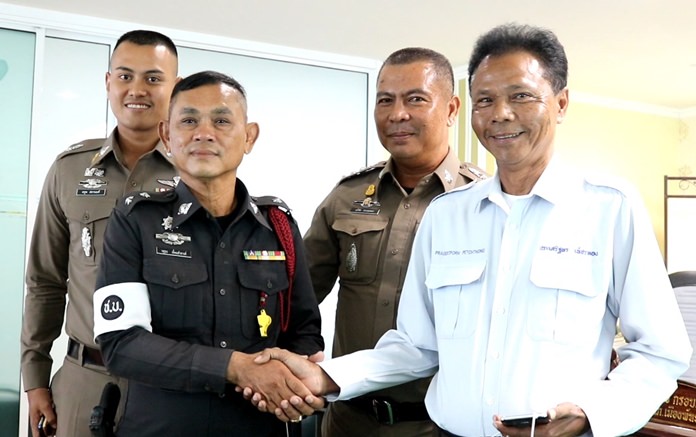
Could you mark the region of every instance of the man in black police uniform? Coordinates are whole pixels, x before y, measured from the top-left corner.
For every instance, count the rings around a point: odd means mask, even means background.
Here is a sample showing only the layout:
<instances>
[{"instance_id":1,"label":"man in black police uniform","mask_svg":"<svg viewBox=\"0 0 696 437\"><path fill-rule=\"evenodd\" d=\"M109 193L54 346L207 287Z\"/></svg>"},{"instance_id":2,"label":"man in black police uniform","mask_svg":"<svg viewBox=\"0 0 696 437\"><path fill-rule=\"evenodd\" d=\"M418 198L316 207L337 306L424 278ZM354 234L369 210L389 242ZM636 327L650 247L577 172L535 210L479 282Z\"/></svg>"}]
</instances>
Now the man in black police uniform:
<instances>
[{"instance_id":1,"label":"man in black police uniform","mask_svg":"<svg viewBox=\"0 0 696 437\"><path fill-rule=\"evenodd\" d=\"M309 395L305 387L277 360L264 367L251 363L256 352L275 345L306 355L321 354L320 316L306 266L301 236L285 205L279 198L252 198L236 174L243 157L251 151L260 131L257 124L248 122L244 88L232 78L215 72L200 72L180 81L173 90L168 121L160 123L160 135L182 178L173 193L133 193L118 203L107 228L103 256L94 299L95 335L110 372L129 378L130 386L118 435L159 436L163 435L200 436L266 436L285 435L285 424L258 411L234 391L234 385L251 386L269 395L280 387L282 395L271 397L271 403L289 398L290 393Z\"/></svg>"}]
</instances>

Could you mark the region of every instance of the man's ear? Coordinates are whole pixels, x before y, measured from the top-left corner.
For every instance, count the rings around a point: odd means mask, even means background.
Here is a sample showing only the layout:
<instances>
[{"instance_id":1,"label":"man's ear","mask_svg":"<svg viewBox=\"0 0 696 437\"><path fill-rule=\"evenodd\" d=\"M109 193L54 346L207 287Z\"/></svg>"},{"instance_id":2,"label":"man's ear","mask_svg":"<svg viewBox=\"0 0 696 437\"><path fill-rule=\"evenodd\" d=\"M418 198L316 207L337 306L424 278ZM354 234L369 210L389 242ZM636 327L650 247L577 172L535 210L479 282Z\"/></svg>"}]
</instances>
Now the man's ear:
<instances>
[{"instance_id":1,"label":"man's ear","mask_svg":"<svg viewBox=\"0 0 696 437\"><path fill-rule=\"evenodd\" d=\"M258 123L254 122L249 122L251 123L247 123L245 128L246 132L245 149L245 154L249 154L252 150L256 141L258 138L260 131Z\"/></svg>"},{"instance_id":2,"label":"man's ear","mask_svg":"<svg viewBox=\"0 0 696 437\"><path fill-rule=\"evenodd\" d=\"M159 136L165 147L169 156L171 150L169 144L169 124L168 120L161 120L158 125L158 130Z\"/></svg>"},{"instance_id":3,"label":"man's ear","mask_svg":"<svg viewBox=\"0 0 696 437\"><path fill-rule=\"evenodd\" d=\"M457 95L453 95L448 103L447 126L451 126L455 124L457 119L458 113L461 107L461 101Z\"/></svg>"},{"instance_id":4,"label":"man's ear","mask_svg":"<svg viewBox=\"0 0 696 437\"><path fill-rule=\"evenodd\" d=\"M558 93L556 97L558 104L559 109L558 114L556 118L556 123L559 124L563 122L569 103L569 91L567 87Z\"/></svg>"},{"instance_id":5,"label":"man's ear","mask_svg":"<svg viewBox=\"0 0 696 437\"><path fill-rule=\"evenodd\" d=\"M110 80L111 76L109 71L108 70L105 74L105 84L106 92L108 93L110 89Z\"/></svg>"}]
</instances>

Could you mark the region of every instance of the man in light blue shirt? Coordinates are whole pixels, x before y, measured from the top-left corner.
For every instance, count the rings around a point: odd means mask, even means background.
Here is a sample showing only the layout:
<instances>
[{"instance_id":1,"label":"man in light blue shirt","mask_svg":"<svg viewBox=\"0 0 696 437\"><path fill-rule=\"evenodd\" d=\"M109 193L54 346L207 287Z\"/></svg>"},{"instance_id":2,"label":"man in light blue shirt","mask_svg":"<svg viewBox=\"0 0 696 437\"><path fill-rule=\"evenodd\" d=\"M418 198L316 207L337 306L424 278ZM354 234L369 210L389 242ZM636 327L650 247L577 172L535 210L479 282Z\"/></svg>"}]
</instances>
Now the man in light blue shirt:
<instances>
[{"instance_id":1,"label":"man in light blue shirt","mask_svg":"<svg viewBox=\"0 0 696 437\"><path fill-rule=\"evenodd\" d=\"M328 400L343 399L419 377L435 374L426 397L426 408L445 436L529 436L530 428L505 426L500 417L520 415L548 415L549 423L536 425L535 436L612 436L630 434L643 426L676 388L676 379L687 369L692 350L647 213L637 192L616 178L578 172L554 157L555 127L562 122L568 107L567 60L562 46L552 32L530 26L503 25L479 37L470 60L469 73L473 128L482 144L495 157L498 169L494 177L442 194L429 206L417 233L400 304L397 328L386 333L374 348L321 363L321 367L275 349L264 356L284 360L315 394L335 393ZM617 351L622 362L612 370L609 363L618 319L628 344ZM307 402L319 406L317 398L307 398Z\"/></svg>"}]
</instances>

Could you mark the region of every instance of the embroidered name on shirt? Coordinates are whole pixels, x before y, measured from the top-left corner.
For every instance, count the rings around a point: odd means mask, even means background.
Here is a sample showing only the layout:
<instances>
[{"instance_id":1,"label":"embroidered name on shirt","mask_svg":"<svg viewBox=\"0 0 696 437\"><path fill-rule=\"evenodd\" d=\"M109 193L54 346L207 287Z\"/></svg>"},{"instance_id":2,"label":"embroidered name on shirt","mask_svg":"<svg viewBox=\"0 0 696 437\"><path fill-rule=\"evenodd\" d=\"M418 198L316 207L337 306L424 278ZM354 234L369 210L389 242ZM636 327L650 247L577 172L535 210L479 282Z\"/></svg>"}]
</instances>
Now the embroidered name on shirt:
<instances>
[{"instance_id":1,"label":"embroidered name on shirt","mask_svg":"<svg viewBox=\"0 0 696 437\"><path fill-rule=\"evenodd\" d=\"M276 261L282 261L286 259L285 252L283 251L255 250L244 250L243 255L245 260L254 260L261 261L259 260Z\"/></svg>"},{"instance_id":2,"label":"embroidered name on shirt","mask_svg":"<svg viewBox=\"0 0 696 437\"><path fill-rule=\"evenodd\" d=\"M480 254L485 253L485 248L478 248L480 249L475 249L453 250L437 250L433 253L437 256L454 256L469 255Z\"/></svg>"},{"instance_id":3,"label":"embroidered name on shirt","mask_svg":"<svg viewBox=\"0 0 696 437\"><path fill-rule=\"evenodd\" d=\"M166 248L156 247L156 254L165 256L169 256L183 258L192 258L190 251L186 250L179 249L173 248Z\"/></svg>"},{"instance_id":4,"label":"embroidered name on shirt","mask_svg":"<svg viewBox=\"0 0 696 437\"><path fill-rule=\"evenodd\" d=\"M599 255L598 251L592 251L577 247L573 252L569 252L569 248L565 247L551 246L540 246L540 251L545 251L554 252L560 255L566 253L574 253L578 255L591 256L595 257Z\"/></svg>"}]
</instances>

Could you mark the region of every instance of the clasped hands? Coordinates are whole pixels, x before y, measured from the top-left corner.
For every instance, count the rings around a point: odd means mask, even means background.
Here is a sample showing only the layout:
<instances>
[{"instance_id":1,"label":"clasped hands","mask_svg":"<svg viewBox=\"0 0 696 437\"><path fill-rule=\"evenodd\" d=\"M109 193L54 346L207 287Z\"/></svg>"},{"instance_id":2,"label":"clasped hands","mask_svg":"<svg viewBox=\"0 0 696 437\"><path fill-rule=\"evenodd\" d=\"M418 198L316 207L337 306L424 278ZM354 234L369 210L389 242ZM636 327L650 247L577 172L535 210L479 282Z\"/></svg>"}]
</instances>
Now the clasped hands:
<instances>
[{"instance_id":1,"label":"clasped hands","mask_svg":"<svg viewBox=\"0 0 696 437\"><path fill-rule=\"evenodd\" d=\"M252 402L260 411L272 413L279 419L286 422L301 420L302 416L310 415L325 406L324 394L338 391L338 387L316 363L324 359L323 351L308 357L296 354L279 348L271 348L256 354L233 353L228 370L228 380L235 384L237 392L241 392L246 399Z\"/></svg>"}]
</instances>

